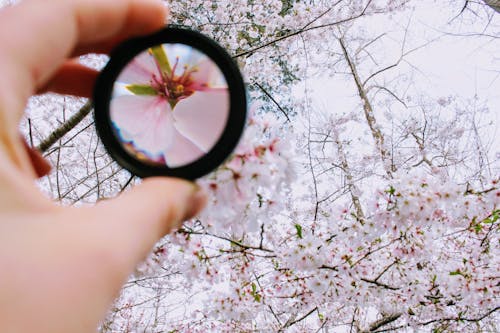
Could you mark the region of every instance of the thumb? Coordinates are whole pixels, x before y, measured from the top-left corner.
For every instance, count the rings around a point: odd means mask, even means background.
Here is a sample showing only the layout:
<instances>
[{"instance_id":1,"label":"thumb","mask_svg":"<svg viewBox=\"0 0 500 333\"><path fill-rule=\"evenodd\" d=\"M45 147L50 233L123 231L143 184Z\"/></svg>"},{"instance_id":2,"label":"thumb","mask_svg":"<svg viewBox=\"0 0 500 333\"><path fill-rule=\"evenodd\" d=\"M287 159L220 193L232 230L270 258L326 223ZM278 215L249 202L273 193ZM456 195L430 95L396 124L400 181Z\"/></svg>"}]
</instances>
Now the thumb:
<instances>
[{"instance_id":1,"label":"thumb","mask_svg":"<svg viewBox=\"0 0 500 333\"><path fill-rule=\"evenodd\" d=\"M105 236L108 243L119 256L125 270L132 270L139 261L143 260L157 241L172 230L180 227L184 221L194 217L206 205L206 195L198 186L191 182L172 178L152 178L144 180L140 185L114 199L103 202L92 208L92 215L100 234Z\"/></svg>"}]
</instances>

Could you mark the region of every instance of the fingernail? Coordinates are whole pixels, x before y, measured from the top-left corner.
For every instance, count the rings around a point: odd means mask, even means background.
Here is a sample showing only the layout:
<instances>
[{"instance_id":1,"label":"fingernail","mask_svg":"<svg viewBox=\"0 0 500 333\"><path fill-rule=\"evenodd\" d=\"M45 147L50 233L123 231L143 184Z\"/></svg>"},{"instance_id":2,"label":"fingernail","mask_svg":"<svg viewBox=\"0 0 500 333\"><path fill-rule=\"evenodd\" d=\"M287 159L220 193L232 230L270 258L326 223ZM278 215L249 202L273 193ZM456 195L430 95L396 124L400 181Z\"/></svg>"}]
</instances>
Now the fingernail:
<instances>
[{"instance_id":1,"label":"fingernail","mask_svg":"<svg viewBox=\"0 0 500 333\"><path fill-rule=\"evenodd\" d=\"M193 190L188 200L186 212L185 217L184 215L183 221L191 219L200 213L205 206L207 202L207 196L204 190L197 184L193 184Z\"/></svg>"}]
</instances>

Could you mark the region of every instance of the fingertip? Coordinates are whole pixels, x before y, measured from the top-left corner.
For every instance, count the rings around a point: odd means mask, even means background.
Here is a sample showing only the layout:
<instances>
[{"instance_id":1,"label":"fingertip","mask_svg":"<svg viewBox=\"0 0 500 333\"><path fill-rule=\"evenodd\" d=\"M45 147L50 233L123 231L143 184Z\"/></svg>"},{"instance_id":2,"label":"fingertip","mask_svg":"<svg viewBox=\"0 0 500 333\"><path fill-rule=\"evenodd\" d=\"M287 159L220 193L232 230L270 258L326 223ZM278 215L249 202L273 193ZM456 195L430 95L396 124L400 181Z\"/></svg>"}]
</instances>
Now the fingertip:
<instances>
[{"instance_id":1,"label":"fingertip","mask_svg":"<svg viewBox=\"0 0 500 333\"><path fill-rule=\"evenodd\" d=\"M164 177L148 179L114 199L101 202L95 207L85 209L89 223L84 224L90 229L90 233L96 235L92 241L99 244L104 243L104 248L108 250L112 259L114 270L118 270L123 275L133 270L136 264L145 258L155 244L165 235L181 226L182 222L193 217L200 212L206 203L206 197L203 191L193 183L184 180Z\"/></svg>"},{"instance_id":2,"label":"fingertip","mask_svg":"<svg viewBox=\"0 0 500 333\"><path fill-rule=\"evenodd\" d=\"M106 203L108 215L113 215L115 219L127 222L124 225L132 229L136 227L140 228L151 234L157 239L180 227L183 222L194 217L205 207L207 199L204 191L198 186L192 182L180 179L163 177L153 177L144 180L138 185L114 199Z\"/></svg>"},{"instance_id":3,"label":"fingertip","mask_svg":"<svg viewBox=\"0 0 500 333\"><path fill-rule=\"evenodd\" d=\"M168 22L170 11L167 4L158 0L138 0L131 2L128 12L129 12L123 24L124 28L118 33L112 37L104 40L85 42L78 44L72 52L72 57L74 57L89 53L108 54L118 45L125 40L129 38L140 36L155 32L165 26Z\"/></svg>"},{"instance_id":4,"label":"fingertip","mask_svg":"<svg viewBox=\"0 0 500 333\"><path fill-rule=\"evenodd\" d=\"M170 12L168 4L166 2L158 0L151 0L157 3L159 3L159 5L161 8L159 14L161 15L163 24L166 24L169 18L170 14Z\"/></svg>"},{"instance_id":5,"label":"fingertip","mask_svg":"<svg viewBox=\"0 0 500 333\"><path fill-rule=\"evenodd\" d=\"M203 189L193 182L181 179L161 177L155 177L144 180L141 185L145 191L150 191L151 195L157 195L169 203L160 204L161 208L167 215L161 218L168 223L167 233L173 229L177 229L182 226L183 222L193 218L200 213L207 203L207 197Z\"/></svg>"},{"instance_id":6,"label":"fingertip","mask_svg":"<svg viewBox=\"0 0 500 333\"><path fill-rule=\"evenodd\" d=\"M169 14L168 6L163 2L159 0L136 0L129 9L129 13L131 13L126 20L126 25L128 30L128 34L132 36L135 35L141 35L145 33L149 33L161 28L167 23Z\"/></svg>"}]
</instances>

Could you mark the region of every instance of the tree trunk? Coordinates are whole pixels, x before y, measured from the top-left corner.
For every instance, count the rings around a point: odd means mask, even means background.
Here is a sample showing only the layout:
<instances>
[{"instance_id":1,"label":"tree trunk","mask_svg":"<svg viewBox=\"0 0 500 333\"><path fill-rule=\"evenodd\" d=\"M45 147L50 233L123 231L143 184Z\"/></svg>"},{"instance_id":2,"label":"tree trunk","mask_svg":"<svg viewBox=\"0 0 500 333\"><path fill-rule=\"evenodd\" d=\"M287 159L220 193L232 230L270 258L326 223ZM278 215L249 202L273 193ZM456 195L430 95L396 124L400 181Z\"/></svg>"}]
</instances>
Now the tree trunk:
<instances>
[{"instance_id":1,"label":"tree trunk","mask_svg":"<svg viewBox=\"0 0 500 333\"><path fill-rule=\"evenodd\" d=\"M500 13L500 0L483 0L489 7L493 8L496 12Z\"/></svg>"},{"instance_id":2,"label":"tree trunk","mask_svg":"<svg viewBox=\"0 0 500 333\"><path fill-rule=\"evenodd\" d=\"M351 59L349 55L342 39L339 39L340 44L345 58L349 66L352 75L355 81L359 96L362 101L366 119L371 131L376 147L379 152L383 165L385 171L389 178L392 178L393 167L391 161L391 155L385 146L384 137L377 123L371 103L368 98L367 93L354 63Z\"/></svg>"}]
</instances>

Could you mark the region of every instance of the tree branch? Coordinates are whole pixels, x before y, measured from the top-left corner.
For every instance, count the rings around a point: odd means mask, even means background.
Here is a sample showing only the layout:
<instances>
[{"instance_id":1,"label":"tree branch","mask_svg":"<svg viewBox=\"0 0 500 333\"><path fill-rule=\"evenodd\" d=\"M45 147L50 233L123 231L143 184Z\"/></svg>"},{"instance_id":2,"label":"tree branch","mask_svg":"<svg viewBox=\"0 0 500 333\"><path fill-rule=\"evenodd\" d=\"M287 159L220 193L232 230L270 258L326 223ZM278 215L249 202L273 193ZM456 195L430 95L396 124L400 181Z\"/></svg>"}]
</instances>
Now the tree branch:
<instances>
[{"instance_id":1,"label":"tree branch","mask_svg":"<svg viewBox=\"0 0 500 333\"><path fill-rule=\"evenodd\" d=\"M384 137L376 121L373 109L364 86L358 73L356 67L349 54L342 38L339 38L339 42L343 52L346 61L349 67L357 88L359 97L362 100L365 117L369 126L378 151L379 151L384 169L389 178L392 178L392 172L395 172L394 167L388 164L391 156L388 150L385 148Z\"/></svg>"},{"instance_id":2,"label":"tree branch","mask_svg":"<svg viewBox=\"0 0 500 333\"><path fill-rule=\"evenodd\" d=\"M369 1L361 13L353 17L334 22L316 26L308 27L310 23L306 24L303 28L280 37L268 42L262 44L256 47L246 51L240 52L232 57L236 58L244 56L248 56L255 52L259 50L275 44L281 41L300 34L310 31L323 28L334 26L349 22L357 19L363 16L366 12L372 1ZM316 17L313 21L317 20Z\"/></svg>"},{"instance_id":3,"label":"tree branch","mask_svg":"<svg viewBox=\"0 0 500 333\"><path fill-rule=\"evenodd\" d=\"M279 331L279 332L283 332L286 328L288 328L305 319L317 310L317 307L315 307L307 313L301 317L297 319L295 319L296 317L296 313L295 315L291 315L290 318L285 324Z\"/></svg>"},{"instance_id":4,"label":"tree branch","mask_svg":"<svg viewBox=\"0 0 500 333\"><path fill-rule=\"evenodd\" d=\"M93 109L93 103L89 100L82 106L80 110L58 128L52 132L49 136L38 145L37 148L40 152L44 153L54 144L70 131L82 121Z\"/></svg>"},{"instance_id":5,"label":"tree branch","mask_svg":"<svg viewBox=\"0 0 500 333\"><path fill-rule=\"evenodd\" d=\"M386 289L393 290L399 290L400 288L395 287L382 283L375 281L377 280L372 280L364 278L361 278L360 280L368 283L376 285L380 287L382 287Z\"/></svg>"},{"instance_id":6,"label":"tree branch","mask_svg":"<svg viewBox=\"0 0 500 333\"><path fill-rule=\"evenodd\" d=\"M420 323L420 326L421 325L425 326L436 322L455 321L456 321L478 322L489 316L500 309L500 306L497 306L483 315L477 318L473 318L455 317L444 318L431 320L429 321Z\"/></svg>"},{"instance_id":7,"label":"tree branch","mask_svg":"<svg viewBox=\"0 0 500 333\"><path fill-rule=\"evenodd\" d=\"M369 333L374 332L379 328L395 321L401 317L403 313L393 313L395 314L391 314L387 315L380 319L372 323L368 329L369 330L362 331L359 333Z\"/></svg>"},{"instance_id":8,"label":"tree branch","mask_svg":"<svg viewBox=\"0 0 500 333\"><path fill-rule=\"evenodd\" d=\"M281 106L272 96L267 90L258 83L256 82L253 83L271 100L285 116L288 122L290 122L290 119L288 115L284 109Z\"/></svg>"}]
</instances>

